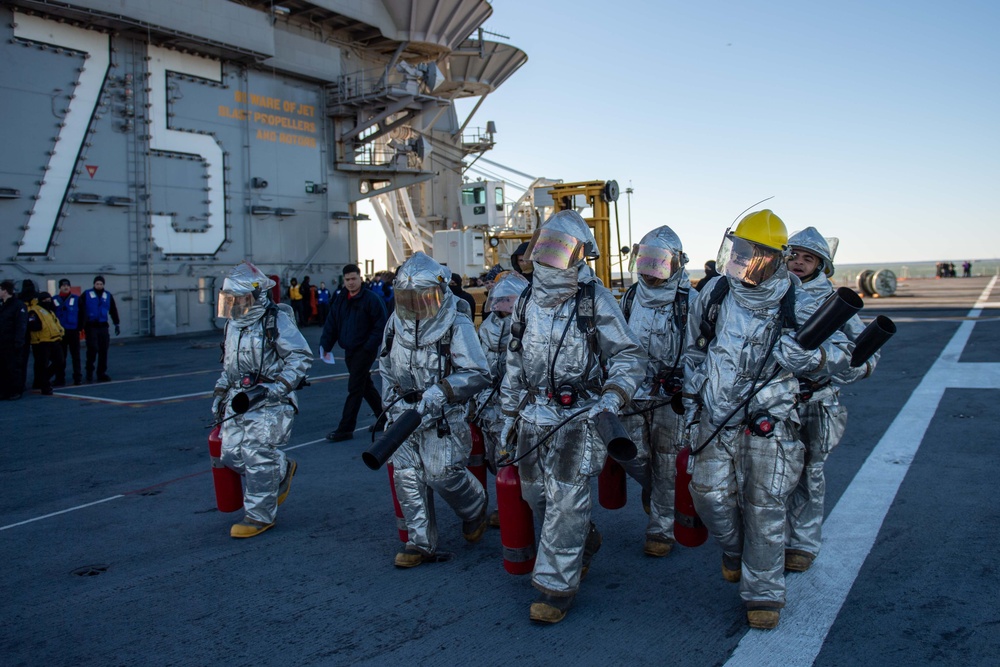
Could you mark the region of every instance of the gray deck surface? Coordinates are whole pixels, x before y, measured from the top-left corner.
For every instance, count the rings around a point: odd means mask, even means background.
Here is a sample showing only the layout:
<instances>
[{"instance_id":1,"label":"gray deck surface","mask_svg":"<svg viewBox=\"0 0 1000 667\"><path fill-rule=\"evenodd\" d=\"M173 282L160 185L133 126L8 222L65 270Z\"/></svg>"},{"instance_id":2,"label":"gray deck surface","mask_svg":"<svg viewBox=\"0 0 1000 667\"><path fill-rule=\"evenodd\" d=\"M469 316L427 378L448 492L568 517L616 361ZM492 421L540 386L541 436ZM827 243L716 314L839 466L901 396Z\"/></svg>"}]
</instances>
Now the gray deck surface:
<instances>
[{"instance_id":1,"label":"gray deck surface","mask_svg":"<svg viewBox=\"0 0 1000 667\"><path fill-rule=\"evenodd\" d=\"M62 389L51 399L36 394L0 405L2 503L0 510L1 607L0 654L4 665L510 665L667 665L767 664L1000 665L1000 567L1000 512L996 482L1000 459L995 435L1000 424L1000 286L995 288L952 368L971 373L935 371L941 392L915 453L881 464L903 466L898 492L886 498L885 520L874 523L874 544L828 542L811 572L789 575L789 605L776 632L748 631L736 588L719 575L720 550L712 540L698 549L678 548L668 559L651 559L641 554L645 521L634 481L623 511L594 510L605 541L568 617L558 625L541 627L528 622L528 607L535 595L528 578L510 576L502 569L499 532L492 529L477 546L462 541L459 521L445 504L437 503L442 548L457 553L453 561L402 571L390 564L398 546L386 471L371 472L360 462L368 433L335 445L323 439L339 418L346 387L345 367L316 364L289 447L300 468L273 530L250 540L231 540L228 526L241 515L221 515L215 507L206 441L213 383L218 374L218 335L162 339L113 339L109 371L115 382ZM873 378L843 390L850 413L848 431L827 465L827 512L848 511L859 490L849 484L885 456L870 456L922 382L989 282L988 278L907 281L893 299L869 299L863 315L888 314L900 325ZM843 590L843 606L834 605L829 624L819 620L829 590ZM304 332L315 348L320 330L313 326ZM845 563L855 558L860 566L856 578ZM831 530L855 521L830 519ZM361 426L373 420L364 407Z\"/></svg>"}]
</instances>

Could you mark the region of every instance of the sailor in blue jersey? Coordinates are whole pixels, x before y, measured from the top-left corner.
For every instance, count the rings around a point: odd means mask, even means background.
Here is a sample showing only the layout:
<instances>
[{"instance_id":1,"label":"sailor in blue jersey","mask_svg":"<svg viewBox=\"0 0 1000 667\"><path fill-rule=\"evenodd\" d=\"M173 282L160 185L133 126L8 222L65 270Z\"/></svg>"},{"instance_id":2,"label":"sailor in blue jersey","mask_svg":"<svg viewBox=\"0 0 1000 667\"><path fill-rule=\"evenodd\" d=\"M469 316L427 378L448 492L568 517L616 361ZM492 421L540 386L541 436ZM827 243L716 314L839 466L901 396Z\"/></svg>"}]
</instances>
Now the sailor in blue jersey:
<instances>
[{"instance_id":1,"label":"sailor in blue jersey","mask_svg":"<svg viewBox=\"0 0 1000 667\"><path fill-rule=\"evenodd\" d=\"M319 323L325 324L329 311L331 297L331 293L326 287L325 282L320 282L320 288L316 294L318 315Z\"/></svg>"},{"instance_id":2,"label":"sailor in blue jersey","mask_svg":"<svg viewBox=\"0 0 1000 667\"><path fill-rule=\"evenodd\" d=\"M55 312L65 332L61 342L61 346L64 359L72 358L73 374L74 385L81 385L82 379L80 353L80 338L79 338L81 299L78 295L73 294L70 280L64 278L59 281L59 293L52 298L55 308ZM65 386L65 364L62 375L56 376L52 386Z\"/></svg>"},{"instance_id":3,"label":"sailor in blue jersey","mask_svg":"<svg viewBox=\"0 0 1000 667\"><path fill-rule=\"evenodd\" d=\"M120 334L120 321L116 305L112 294L104 289L105 282L103 276L97 275L94 280L93 288L84 293L80 313L86 337L86 382L93 382L95 359L97 366L97 378L100 383L112 380L107 374L107 359L110 342L109 325L113 323L116 336Z\"/></svg>"}]
</instances>

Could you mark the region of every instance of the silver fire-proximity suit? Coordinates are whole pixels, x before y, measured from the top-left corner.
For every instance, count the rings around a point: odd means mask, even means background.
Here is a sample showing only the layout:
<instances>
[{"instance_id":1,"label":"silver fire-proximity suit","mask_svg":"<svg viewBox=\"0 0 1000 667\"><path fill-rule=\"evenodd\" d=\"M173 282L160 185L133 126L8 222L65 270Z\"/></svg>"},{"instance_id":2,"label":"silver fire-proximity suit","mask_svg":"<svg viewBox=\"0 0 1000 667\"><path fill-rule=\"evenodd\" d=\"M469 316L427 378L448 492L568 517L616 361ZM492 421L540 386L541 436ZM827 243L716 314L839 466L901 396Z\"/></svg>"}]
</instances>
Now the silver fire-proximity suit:
<instances>
[{"instance_id":1,"label":"silver fire-proximity suit","mask_svg":"<svg viewBox=\"0 0 1000 667\"><path fill-rule=\"evenodd\" d=\"M843 437L847 422L847 409L839 401L840 386L868 377L874 369L879 356L877 351L865 364L831 375L829 366L818 373L808 374L800 378L800 391L795 408L801 439L804 445L804 468L796 486L787 501L786 562L787 569L806 569L819 552L821 544L821 532L824 514L825 482L824 466L829 455ZM821 259L821 264L813 275L803 279L802 287L820 303L835 291L829 277L834 274L833 251L827 240L813 226L789 236L789 245L793 253L800 247ZM840 329L852 343L865 328L861 320L856 314Z\"/></svg>"},{"instance_id":2,"label":"silver fire-proximity suit","mask_svg":"<svg viewBox=\"0 0 1000 667\"><path fill-rule=\"evenodd\" d=\"M513 333L507 357L507 371L500 390L505 423L501 441L506 443L511 429L517 429L516 448L523 497L541 520L541 537L532 578L533 585L543 593L558 598L572 598L579 588L585 548L591 529L591 478L600 473L608 452L596 434L591 420L602 410L617 411L631 400L643 371L644 355L614 298L585 263L584 256L597 256L596 242L586 222L574 211L561 211L548 220L539 230L541 240L548 234L564 235L570 248L563 266L554 261L546 265L546 257L534 240L527 254L534 264L531 298L515 307L513 327L523 326L523 334L516 344ZM578 292L589 292L578 283L593 283L593 314L588 332L581 331L578 315ZM583 408L586 413L568 423L537 447L540 440L569 415ZM557 398L563 389L575 395L572 405L562 406ZM535 618L533 605L532 620L558 621L562 616L545 619ZM606 378L602 375L602 358L606 364Z\"/></svg>"},{"instance_id":3,"label":"silver fire-proximity suit","mask_svg":"<svg viewBox=\"0 0 1000 667\"><path fill-rule=\"evenodd\" d=\"M511 312L517 299L529 283L522 275L512 272L507 272L498 277L487 297L486 304L487 316L479 326L478 336L490 370L491 386L479 393L473 405L474 415L478 415L478 423L483 432L487 459L495 471L497 445L500 440L503 424L503 415L501 411L499 386L506 372L506 358L510 335Z\"/></svg>"},{"instance_id":4,"label":"silver fire-proximity suit","mask_svg":"<svg viewBox=\"0 0 1000 667\"><path fill-rule=\"evenodd\" d=\"M620 463L629 475L638 481L649 498L649 520L646 530L646 554L653 556L668 555L674 542L674 503L677 455L685 443L685 420L671 408L670 400L679 390L683 375L682 356L690 281L683 267L685 259L680 239L668 226L661 226L645 235L632 252L633 271L639 274L632 296L627 293L620 304L630 327L648 356L644 376L627 411L640 413L621 417L637 448L637 456L631 461Z\"/></svg>"},{"instance_id":5,"label":"silver fire-proximity suit","mask_svg":"<svg viewBox=\"0 0 1000 667\"><path fill-rule=\"evenodd\" d=\"M261 524L273 524L276 515L279 485L288 471L289 463L280 447L288 443L298 404L295 389L306 376L312 362L312 354L308 344L297 328L291 308L284 304L273 305L267 295L275 283L250 263L243 263L230 270L219 296L243 295L247 300L245 311L234 310L226 324L222 372L215 386L213 413L228 418L221 425L222 450L221 459L224 464L244 477L244 504L246 518ZM230 404L239 392L262 383L266 391L266 400L256 408L235 417Z\"/></svg>"},{"instance_id":6,"label":"silver fire-proximity suit","mask_svg":"<svg viewBox=\"0 0 1000 667\"><path fill-rule=\"evenodd\" d=\"M689 464L692 497L699 515L723 549L722 574L728 581L740 581L740 592L751 627L775 627L785 602L784 557L785 502L801 475L804 449L799 437L794 408L799 376L816 371L844 352L830 340L815 350L805 350L798 344L791 329L800 327L819 305L786 268L784 250L788 238L782 221L767 210L746 215L734 232L726 234L717 264L722 275L707 283L689 309L684 388L686 417L691 424L700 415L699 428L692 433L692 453ZM728 281L728 291L718 306L714 336L706 336L704 318L718 281ZM749 428L765 415L772 430L766 435L754 435ZM772 378L742 410L735 409L758 386ZM794 289L794 310L790 298L783 303L786 293Z\"/></svg>"},{"instance_id":7,"label":"silver fire-proximity suit","mask_svg":"<svg viewBox=\"0 0 1000 667\"><path fill-rule=\"evenodd\" d=\"M423 253L417 252L401 266L394 283L396 306L385 330L379 366L382 382L382 401L388 408L388 424L395 422L404 410L415 407L423 417L421 424L392 455L393 480L408 532L406 549L415 550L426 557L432 557L438 551L438 536L432 491L444 499L464 522L485 521L486 495L482 485L466 467L471 449L466 403L489 384L488 368L467 305L447 290L451 272Z\"/></svg>"}]
</instances>

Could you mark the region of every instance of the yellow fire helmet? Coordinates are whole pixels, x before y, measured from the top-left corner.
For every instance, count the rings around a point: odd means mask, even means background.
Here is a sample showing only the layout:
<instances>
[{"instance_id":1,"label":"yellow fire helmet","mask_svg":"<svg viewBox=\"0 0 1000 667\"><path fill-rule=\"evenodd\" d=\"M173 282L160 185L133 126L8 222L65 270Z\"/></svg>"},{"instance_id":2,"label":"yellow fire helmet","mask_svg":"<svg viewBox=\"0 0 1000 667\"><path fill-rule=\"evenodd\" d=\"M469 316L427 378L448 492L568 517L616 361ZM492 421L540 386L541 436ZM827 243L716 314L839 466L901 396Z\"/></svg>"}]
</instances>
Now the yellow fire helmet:
<instances>
[{"instance_id":1,"label":"yellow fire helmet","mask_svg":"<svg viewBox=\"0 0 1000 667\"><path fill-rule=\"evenodd\" d=\"M738 224L733 233L737 237L763 245L778 250L783 250L788 242L788 235L785 225L781 219L769 209L766 209L747 214Z\"/></svg>"}]
</instances>

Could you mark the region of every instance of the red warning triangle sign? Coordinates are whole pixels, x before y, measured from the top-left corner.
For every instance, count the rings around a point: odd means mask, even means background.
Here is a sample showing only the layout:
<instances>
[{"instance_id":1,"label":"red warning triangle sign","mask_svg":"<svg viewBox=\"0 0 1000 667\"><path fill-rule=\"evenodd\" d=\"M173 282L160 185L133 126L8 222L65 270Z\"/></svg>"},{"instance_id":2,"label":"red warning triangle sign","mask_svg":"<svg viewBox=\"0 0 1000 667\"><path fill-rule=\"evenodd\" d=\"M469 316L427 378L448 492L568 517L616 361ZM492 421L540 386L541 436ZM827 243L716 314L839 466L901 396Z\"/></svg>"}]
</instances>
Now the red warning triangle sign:
<instances>
[{"instance_id":1,"label":"red warning triangle sign","mask_svg":"<svg viewBox=\"0 0 1000 667\"><path fill-rule=\"evenodd\" d=\"M98 169L98 165L85 165L86 170L91 178L95 178L94 177Z\"/></svg>"}]
</instances>

